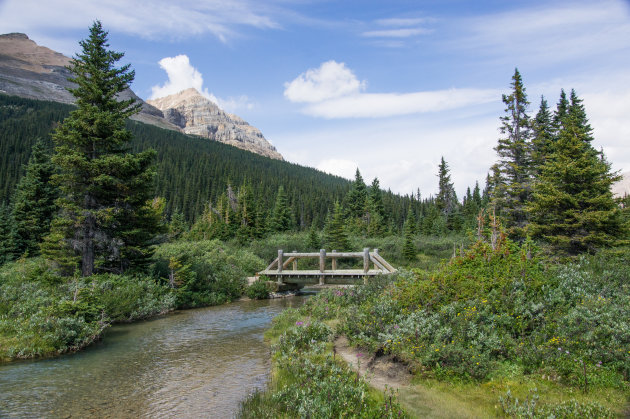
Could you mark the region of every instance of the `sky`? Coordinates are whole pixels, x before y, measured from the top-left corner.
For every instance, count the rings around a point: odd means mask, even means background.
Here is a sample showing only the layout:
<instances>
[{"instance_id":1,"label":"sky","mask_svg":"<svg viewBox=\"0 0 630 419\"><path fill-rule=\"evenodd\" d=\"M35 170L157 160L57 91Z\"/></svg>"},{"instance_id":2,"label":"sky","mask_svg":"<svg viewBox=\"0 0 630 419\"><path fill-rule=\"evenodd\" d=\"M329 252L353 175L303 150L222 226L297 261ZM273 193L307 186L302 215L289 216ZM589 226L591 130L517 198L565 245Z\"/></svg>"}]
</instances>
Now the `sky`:
<instances>
[{"instance_id":1,"label":"sky","mask_svg":"<svg viewBox=\"0 0 630 419\"><path fill-rule=\"evenodd\" d=\"M126 53L121 63L130 63L136 75L132 88L143 99L155 98L193 87L228 111L234 112L259 129L287 160L353 179L357 167L368 184L377 176L383 188L404 194L420 191L424 197L437 193L437 165L444 156L459 196L478 181L482 188L489 168L495 161L500 119L504 112L501 94L508 94L515 67L521 73L530 104L529 114L534 117L543 95L554 109L561 89L574 90L582 99L595 134L595 147L602 149L615 170L630 171L630 4L627 0L575 1L347 0L341 1L307 0L0 0L0 33L23 32L39 44L71 56L79 51L78 40L87 37L89 25L98 18L109 33L110 48Z\"/></svg>"}]
</instances>

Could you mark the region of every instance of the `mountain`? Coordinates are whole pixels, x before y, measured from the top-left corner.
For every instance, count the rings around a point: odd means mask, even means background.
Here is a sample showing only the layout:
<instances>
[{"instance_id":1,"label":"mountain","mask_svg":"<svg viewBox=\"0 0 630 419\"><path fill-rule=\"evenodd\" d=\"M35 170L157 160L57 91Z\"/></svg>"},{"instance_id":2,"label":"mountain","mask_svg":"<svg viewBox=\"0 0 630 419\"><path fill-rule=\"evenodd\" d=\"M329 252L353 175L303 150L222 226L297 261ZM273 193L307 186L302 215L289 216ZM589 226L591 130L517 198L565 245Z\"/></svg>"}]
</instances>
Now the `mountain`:
<instances>
[{"instance_id":1,"label":"mountain","mask_svg":"<svg viewBox=\"0 0 630 419\"><path fill-rule=\"evenodd\" d=\"M256 210L268 215L274 206L278 188L283 185L297 226L308 227L314 219L320 226L335 201L341 201L351 185L348 180L289 162L269 158L218 142L172 130L168 130L136 121L128 121L127 126L134 136L130 145L131 151L137 152L151 148L157 151L155 165L157 171L154 194L166 200L166 215L181 212L188 221L193 221L202 213L210 201L214 203L231 188L237 195L242 185L248 185L256 198ZM72 105L49 101L36 100L0 94L0 204L10 202L31 152L31 148L38 138L46 140L51 150L52 144L50 133L73 109ZM386 209L390 210L389 202L401 209L408 209L409 202L385 192ZM400 218L404 221L404 213L400 212Z\"/></svg>"},{"instance_id":2,"label":"mountain","mask_svg":"<svg viewBox=\"0 0 630 419\"><path fill-rule=\"evenodd\" d=\"M188 90L153 102L160 104L160 109L141 99L129 88L121 95L121 99L127 99L132 97L142 104L141 112L131 118L161 128L197 135L228 144L271 158L282 160L282 156L276 150L264 137L260 131L237 116L226 113L193 89ZM66 89L74 86L68 79L72 75L66 67L72 60L62 54L37 44L22 33L0 34L0 93L26 98L70 104L74 103L74 98Z\"/></svg>"},{"instance_id":3,"label":"mountain","mask_svg":"<svg viewBox=\"0 0 630 419\"><path fill-rule=\"evenodd\" d=\"M71 75L70 71L64 68L70 64L71 59L48 48L38 45L24 34L20 33L0 34L0 92L27 98L52 101L70 104L74 102L74 98L66 89L75 85L68 80ZM178 128L166 121L161 111L143 101L129 88L121 95L121 99L127 99L132 97L142 104L141 112L132 118L136 120L169 129L177 130Z\"/></svg>"},{"instance_id":4,"label":"mountain","mask_svg":"<svg viewBox=\"0 0 630 419\"><path fill-rule=\"evenodd\" d=\"M148 101L146 102L162 111L166 120L182 129L185 133L199 136L224 143L268 157L275 159L282 160L282 156L264 137L260 130L250 125L238 116L224 112L215 103L203 96L194 87L172 95Z\"/></svg>"}]
</instances>

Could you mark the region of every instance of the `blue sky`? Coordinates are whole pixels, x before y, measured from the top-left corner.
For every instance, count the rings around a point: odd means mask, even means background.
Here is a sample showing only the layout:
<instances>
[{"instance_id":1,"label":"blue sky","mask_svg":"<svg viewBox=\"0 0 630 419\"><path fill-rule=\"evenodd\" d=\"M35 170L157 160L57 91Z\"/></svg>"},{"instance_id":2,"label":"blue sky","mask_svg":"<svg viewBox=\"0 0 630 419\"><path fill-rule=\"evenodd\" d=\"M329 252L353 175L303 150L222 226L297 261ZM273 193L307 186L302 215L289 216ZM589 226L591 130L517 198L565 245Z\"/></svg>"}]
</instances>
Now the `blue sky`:
<instances>
[{"instance_id":1,"label":"blue sky","mask_svg":"<svg viewBox=\"0 0 630 419\"><path fill-rule=\"evenodd\" d=\"M187 1L60 0L56 1L8 0L0 1L0 32L25 32L38 43L72 56L93 20L99 18L110 33L111 48L127 53L123 61L131 63L137 74L132 89L144 99L194 87L260 129L288 160L351 178L357 166L368 182L377 175L382 186L404 194L419 188L424 196L437 192L437 165L442 155L449 164L458 194L478 180L482 186L489 166L497 159L493 149L499 136L499 117L503 114L502 93L507 93L515 66L520 70L531 102L530 115L534 115L543 94L554 107L561 88L574 88L583 100L595 131L596 147L602 147L615 170L630 171L630 4L626 1L463 1L447 0L415 1L203 0Z\"/></svg>"}]
</instances>

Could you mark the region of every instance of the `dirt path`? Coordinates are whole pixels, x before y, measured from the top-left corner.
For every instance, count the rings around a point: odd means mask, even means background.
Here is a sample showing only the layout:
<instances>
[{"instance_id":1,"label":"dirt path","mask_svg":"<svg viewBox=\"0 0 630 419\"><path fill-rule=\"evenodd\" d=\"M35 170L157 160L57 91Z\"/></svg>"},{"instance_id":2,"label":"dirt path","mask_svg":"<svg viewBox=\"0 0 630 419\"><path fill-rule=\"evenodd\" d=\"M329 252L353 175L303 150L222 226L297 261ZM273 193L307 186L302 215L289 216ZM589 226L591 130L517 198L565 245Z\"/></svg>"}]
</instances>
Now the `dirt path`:
<instances>
[{"instance_id":1,"label":"dirt path","mask_svg":"<svg viewBox=\"0 0 630 419\"><path fill-rule=\"evenodd\" d=\"M391 356L378 356L363 352L350 346L345 336L340 336L334 342L335 352L343 359L356 371L358 370L361 375L367 378L368 382L374 387L382 391L387 387L395 389L401 389L409 384L412 376L406 367L402 364L393 360Z\"/></svg>"},{"instance_id":2,"label":"dirt path","mask_svg":"<svg viewBox=\"0 0 630 419\"><path fill-rule=\"evenodd\" d=\"M379 390L384 391L386 387L397 391L399 400L404 408L412 417L427 419L476 418L485 418L495 416L475 405L477 400L462 400L462 394L446 393L434 388L428 387L420 383L411 384L412 375L404 364L397 361L390 355L376 355L364 352L350 346L346 337L341 335L334 342L335 353L345 361L356 371L366 378L370 385Z\"/></svg>"}]
</instances>

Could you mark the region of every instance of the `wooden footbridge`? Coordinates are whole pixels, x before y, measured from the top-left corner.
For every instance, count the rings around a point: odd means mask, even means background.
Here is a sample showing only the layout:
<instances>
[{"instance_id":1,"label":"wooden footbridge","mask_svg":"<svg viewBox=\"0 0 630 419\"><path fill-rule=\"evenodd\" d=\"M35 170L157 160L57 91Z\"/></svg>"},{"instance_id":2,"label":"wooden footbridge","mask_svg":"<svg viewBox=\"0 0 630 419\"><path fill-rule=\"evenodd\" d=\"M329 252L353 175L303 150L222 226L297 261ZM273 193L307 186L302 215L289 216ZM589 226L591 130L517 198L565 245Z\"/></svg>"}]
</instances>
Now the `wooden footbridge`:
<instances>
[{"instance_id":1,"label":"wooden footbridge","mask_svg":"<svg viewBox=\"0 0 630 419\"><path fill-rule=\"evenodd\" d=\"M378 254L378 248L371 251L368 247L361 252L338 252L334 250L328 254L325 249L321 249L319 253L300 253L296 251L285 254L282 249L278 249L278 256L265 270L258 272L257 276L264 275L275 280L280 284L291 284L304 285L313 283L322 285L327 284L355 284L357 279L362 279L366 283L368 278L373 276L393 273L397 270ZM337 259L362 259L363 263L362 269L337 269ZM314 259L319 258L319 269L303 270L298 270L298 259Z\"/></svg>"}]
</instances>

